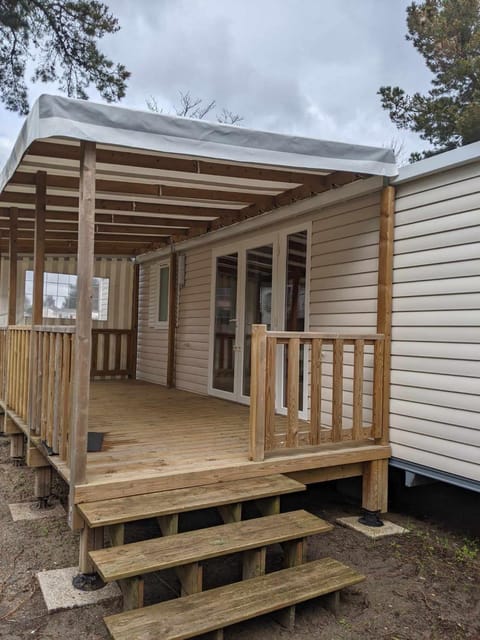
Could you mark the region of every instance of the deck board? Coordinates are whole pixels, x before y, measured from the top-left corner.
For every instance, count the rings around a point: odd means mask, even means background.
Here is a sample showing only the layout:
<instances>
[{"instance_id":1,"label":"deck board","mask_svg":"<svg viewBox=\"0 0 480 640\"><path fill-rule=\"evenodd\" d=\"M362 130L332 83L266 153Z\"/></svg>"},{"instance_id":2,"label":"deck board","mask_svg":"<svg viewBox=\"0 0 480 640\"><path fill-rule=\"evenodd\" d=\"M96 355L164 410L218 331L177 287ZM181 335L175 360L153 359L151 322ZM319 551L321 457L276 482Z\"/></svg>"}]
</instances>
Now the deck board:
<instances>
[{"instance_id":1,"label":"deck board","mask_svg":"<svg viewBox=\"0 0 480 640\"><path fill-rule=\"evenodd\" d=\"M248 433L249 407L213 397L202 396L141 381L123 380L94 382L91 386L89 422L89 430L104 432L102 451L87 454L87 482L75 489L75 503L87 502L165 490L211 484L220 481L235 480L323 467L350 464L389 457L391 448L370 443L355 443L325 444L317 451L305 449L297 453L270 457L264 461L253 462L248 459ZM65 463L52 455L50 462L68 482L69 471ZM279 415L277 424L281 425L285 417Z\"/></svg>"}]
</instances>

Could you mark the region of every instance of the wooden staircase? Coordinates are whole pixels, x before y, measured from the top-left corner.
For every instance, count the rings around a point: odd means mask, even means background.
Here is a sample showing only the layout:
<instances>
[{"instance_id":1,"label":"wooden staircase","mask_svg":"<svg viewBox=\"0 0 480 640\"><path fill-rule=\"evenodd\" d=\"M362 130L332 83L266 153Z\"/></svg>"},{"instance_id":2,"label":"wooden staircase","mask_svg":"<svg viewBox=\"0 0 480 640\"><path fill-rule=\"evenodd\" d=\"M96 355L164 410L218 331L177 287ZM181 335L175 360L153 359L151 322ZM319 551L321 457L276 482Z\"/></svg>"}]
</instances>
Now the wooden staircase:
<instances>
[{"instance_id":1,"label":"wooden staircase","mask_svg":"<svg viewBox=\"0 0 480 640\"><path fill-rule=\"evenodd\" d=\"M325 533L332 529L332 525L303 510L280 513L280 495L306 489L304 485L285 476L278 475L235 482L228 482L189 489L181 489L80 505L79 510L90 528L108 527L113 547L89 551L90 560L105 582L118 581L123 591L125 612L104 619L112 638L116 640L181 640L214 631L216 640L223 637L223 627L266 613L280 612L280 619L288 628L294 624L295 604L316 597L339 593L340 589L362 581L364 577L337 561L327 558L305 563L305 540L308 536ZM144 574L174 568L181 583L181 597L143 608ZM204 591L202 565L205 561L232 554L242 554L242 581ZM224 520L222 525L178 533L179 514L215 506ZM157 517L163 537L123 545L124 523L150 517ZM280 543L283 548L283 569L265 575L267 548ZM262 516L242 521L242 503L254 500Z\"/></svg>"}]
</instances>

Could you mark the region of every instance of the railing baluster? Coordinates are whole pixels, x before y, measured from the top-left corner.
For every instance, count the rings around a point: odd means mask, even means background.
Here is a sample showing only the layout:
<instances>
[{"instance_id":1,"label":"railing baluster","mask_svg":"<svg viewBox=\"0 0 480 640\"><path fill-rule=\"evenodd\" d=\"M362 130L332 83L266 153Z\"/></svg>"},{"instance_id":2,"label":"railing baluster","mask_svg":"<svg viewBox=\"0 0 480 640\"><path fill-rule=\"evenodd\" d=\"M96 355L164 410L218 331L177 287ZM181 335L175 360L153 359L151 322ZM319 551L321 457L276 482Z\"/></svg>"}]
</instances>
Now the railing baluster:
<instances>
[{"instance_id":1,"label":"railing baluster","mask_svg":"<svg viewBox=\"0 0 480 640\"><path fill-rule=\"evenodd\" d=\"M54 452L58 454L60 450L60 433L61 411L61 391L62 387L61 383L62 375L62 337L60 333L54 334L55 344L55 350L54 359L55 363L54 370L54 384L53 407L53 423L52 446Z\"/></svg>"},{"instance_id":2,"label":"railing baluster","mask_svg":"<svg viewBox=\"0 0 480 640\"><path fill-rule=\"evenodd\" d=\"M375 343L374 350L374 378L373 401L373 416L372 420L373 428L373 437L379 440L382 436L382 431L383 427L382 422L383 394L383 377L384 347L384 340Z\"/></svg>"},{"instance_id":3,"label":"railing baluster","mask_svg":"<svg viewBox=\"0 0 480 640\"><path fill-rule=\"evenodd\" d=\"M340 442L342 438L343 400L343 357L344 343L343 339L335 339L333 346L333 383L332 392L332 442Z\"/></svg>"},{"instance_id":4,"label":"railing baluster","mask_svg":"<svg viewBox=\"0 0 480 640\"><path fill-rule=\"evenodd\" d=\"M43 334L39 332L36 332L37 348L37 356L38 376L36 380L36 393L35 400L36 398L35 421L35 433L40 436L42 432L42 400L43 382L44 372L43 343Z\"/></svg>"},{"instance_id":5,"label":"railing baluster","mask_svg":"<svg viewBox=\"0 0 480 640\"><path fill-rule=\"evenodd\" d=\"M104 371L106 372L109 370L110 342L110 334L108 333L104 333L103 336L104 341L103 346L103 364L102 366Z\"/></svg>"},{"instance_id":6,"label":"railing baluster","mask_svg":"<svg viewBox=\"0 0 480 640\"><path fill-rule=\"evenodd\" d=\"M299 389L299 371L300 341L298 338L289 339L288 348L287 402L287 417L288 427L286 445L289 448L298 446L298 411Z\"/></svg>"},{"instance_id":7,"label":"railing baluster","mask_svg":"<svg viewBox=\"0 0 480 640\"><path fill-rule=\"evenodd\" d=\"M250 413L249 436L249 458L256 461L264 460L265 442L265 401L266 379L266 346L267 338L266 325L252 325L251 352L251 396Z\"/></svg>"},{"instance_id":8,"label":"railing baluster","mask_svg":"<svg viewBox=\"0 0 480 640\"><path fill-rule=\"evenodd\" d=\"M274 448L275 436L275 417L276 363L277 340L274 338L267 338L266 374L265 407L265 449L268 450Z\"/></svg>"},{"instance_id":9,"label":"railing baluster","mask_svg":"<svg viewBox=\"0 0 480 640\"><path fill-rule=\"evenodd\" d=\"M364 340L356 340L354 348L354 369L353 392L353 414L352 437L354 441L362 439L363 413L363 392L364 370Z\"/></svg>"},{"instance_id":10,"label":"railing baluster","mask_svg":"<svg viewBox=\"0 0 480 640\"><path fill-rule=\"evenodd\" d=\"M315 445L320 443L321 420L321 403L322 381L322 339L313 339L311 351L311 409L310 432L310 444Z\"/></svg>"}]
</instances>

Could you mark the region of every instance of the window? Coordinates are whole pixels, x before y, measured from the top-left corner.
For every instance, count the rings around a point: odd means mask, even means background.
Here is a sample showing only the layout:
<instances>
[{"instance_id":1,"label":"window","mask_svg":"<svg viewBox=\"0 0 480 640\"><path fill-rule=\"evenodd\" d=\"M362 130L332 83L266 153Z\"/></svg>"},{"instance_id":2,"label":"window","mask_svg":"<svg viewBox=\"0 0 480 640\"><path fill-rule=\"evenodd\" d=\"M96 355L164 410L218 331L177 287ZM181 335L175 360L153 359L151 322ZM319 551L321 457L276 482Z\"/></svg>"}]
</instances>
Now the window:
<instances>
[{"instance_id":1,"label":"window","mask_svg":"<svg viewBox=\"0 0 480 640\"><path fill-rule=\"evenodd\" d=\"M170 269L168 265L164 264L159 266L159 277L158 300L158 312L157 317L158 323L168 323L169 295L169 283Z\"/></svg>"},{"instance_id":2,"label":"window","mask_svg":"<svg viewBox=\"0 0 480 640\"><path fill-rule=\"evenodd\" d=\"M76 319L77 288L77 275L45 272L44 279L43 318ZM93 281L92 319L103 321L108 320L109 278L95 277ZM33 293L33 271L27 270L25 278L25 295L24 314L26 319L31 318Z\"/></svg>"}]
</instances>

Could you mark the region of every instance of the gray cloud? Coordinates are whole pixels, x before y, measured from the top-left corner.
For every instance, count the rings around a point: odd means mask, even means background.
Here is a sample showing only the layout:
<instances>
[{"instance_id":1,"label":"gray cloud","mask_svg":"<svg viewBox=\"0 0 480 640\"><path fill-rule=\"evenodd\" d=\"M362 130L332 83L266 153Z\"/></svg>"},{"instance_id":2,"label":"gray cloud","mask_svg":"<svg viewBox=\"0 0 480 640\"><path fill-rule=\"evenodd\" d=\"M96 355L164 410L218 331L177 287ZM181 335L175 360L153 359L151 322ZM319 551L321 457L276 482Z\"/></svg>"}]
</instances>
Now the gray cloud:
<instances>
[{"instance_id":1,"label":"gray cloud","mask_svg":"<svg viewBox=\"0 0 480 640\"><path fill-rule=\"evenodd\" d=\"M178 92L187 90L208 100L215 99L220 110L224 106L244 117L244 126L301 135L368 144L387 145L393 138L404 141L406 152L425 147L418 137L395 129L381 108L376 92L381 84L398 84L410 91L426 89L430 77L421 58L405 38L405 10L408 0L343 0L333 3L329 0L176 0L110 0L109 5L122 27L120 32L104 39L102 46L106 53L126 64L132 73L124 106L146 108L146 99L152 95L168 112L178 97ZM12 143L21 123L20 117L2 110L0 129L0 163L6 158L5 147ZM56 93L56 87L34 86L31 93L32 98L46 90Z\"/></svg>"}]
</instances>

